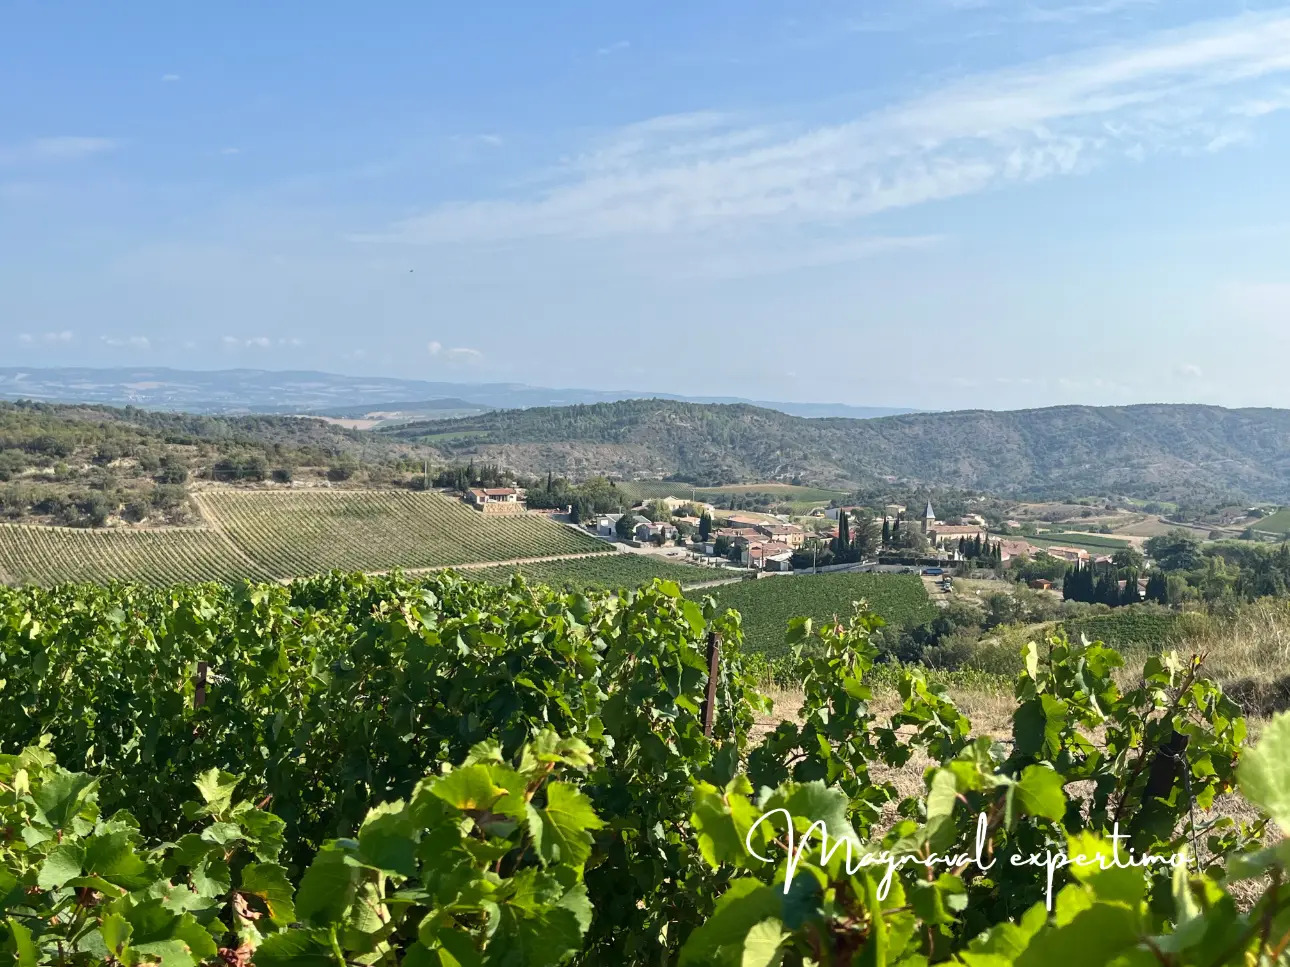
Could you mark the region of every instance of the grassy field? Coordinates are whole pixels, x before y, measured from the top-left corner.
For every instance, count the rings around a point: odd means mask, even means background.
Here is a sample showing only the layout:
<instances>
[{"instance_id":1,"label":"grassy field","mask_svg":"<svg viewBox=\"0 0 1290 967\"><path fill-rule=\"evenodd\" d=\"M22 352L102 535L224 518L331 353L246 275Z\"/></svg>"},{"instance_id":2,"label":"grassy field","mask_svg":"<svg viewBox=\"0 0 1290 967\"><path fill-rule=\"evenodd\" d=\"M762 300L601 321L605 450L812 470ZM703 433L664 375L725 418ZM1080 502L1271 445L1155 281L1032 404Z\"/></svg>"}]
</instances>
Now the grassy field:
<instances>
[{"instance_id":1,"label":"grassy field","mask_svg":"<svg viewBox=\"0 0 1290 967\"><path fill-rule=\"evenodd\" d=\"M696 487L683 483L660 481L625 481L617 484L620 489L639 500L672 497L710 502L713 497L726 495L769 494L782 501L797 504L825 505L834 499L844 497L846 492L772 482L711 487Z\"/></svg>"},{"instance_id":2,"label":"grassy field","mask_svg":"<svg viewBox=\"0 0 1290 967\"><path fill-rule=\"evenodd\" d=\"M241 551L276 577L311 574L334 569L373 571L441 567L472 563L612 550L603 541L540 516L487 517L457 501L433 492L331 490L310 492L218 491L201 494L198 502Z\"/></svg>"},{"instance_id":3,"label":"grassy field","mask_svg":"<svg viewBox=\"0 0 1290 967\"><path fill-rule=\"evenodd\" d=\"M468 578L479 578L496 583L506 583L514 573L520 573L528 582L576 590L597 590L638 587L656 578L673 581L684 587L735 575L720 570L673 562L653 555L617 553L587 558L532 563L523 565L504 565L471 569L461 572Z\"/></svg>"},{"instance_id":4,"label":"grassy field","mask_svg":"<svg viewBox=\"0 0 1290 967\"><path fill-rule=\"evenodd\" d=\"M1290 535L1290 507L1279 509L1276 513L1255 522L1251 525L1255 530L1270 533L1285 535Z\"/></svg>"},{"instance_id":5,"label":"grassy field","mask_svg":"<svg viewBox=\"0 0 1290 967\"><path fill-rule=\"evenodd\" d=\"M836 616L844 619L850 615L853 602L863 599L889 623L900 625L917 624L933 617L937 608L929 600L921 579L916 575L838 573L819 575L767 578L692 592L692 598L711 593L720 607L738 610L742 614L744 631L749 650L773 655L783 653L785 631L790 618L804 616L820 621L831 620Z\"/></svg>"},{"instance_id":6,"label":"grassy field","mask_svg":"<svg viewBox=\"0 0 1290 967\"><path fill-rule=\"evenodd\" d=\"M233 581L244 578L264 580L272 576L267 571L245 557L219 532L207 529L98 530L13 524L0 526L0 580L15 583L52 584L64 582L87 582L134 581L156 585L201 581Z\"/></svg>"}]
</instances>

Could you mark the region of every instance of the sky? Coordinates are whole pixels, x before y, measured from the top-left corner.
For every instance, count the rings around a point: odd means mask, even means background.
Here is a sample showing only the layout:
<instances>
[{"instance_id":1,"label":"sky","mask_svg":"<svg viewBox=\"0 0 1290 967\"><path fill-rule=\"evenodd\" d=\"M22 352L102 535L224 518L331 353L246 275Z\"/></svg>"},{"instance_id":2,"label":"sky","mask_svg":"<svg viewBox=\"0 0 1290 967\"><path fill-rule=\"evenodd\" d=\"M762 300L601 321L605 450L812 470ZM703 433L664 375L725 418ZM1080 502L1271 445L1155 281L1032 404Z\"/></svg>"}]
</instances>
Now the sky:
<instances>
[{"instance_id":1,"label":"sky","mask_svg":"<svg viewBox=\"0 0 1290 967\"><path fill-rule=\"evenodd\" d=\"M657 4L486 2L88 3L0 0L0 365L308 369L354 374L943 409L1183 401L1290 407L1290 26L1290 4L1231 0L661 0Z\"/></svg>"}]
</instances>

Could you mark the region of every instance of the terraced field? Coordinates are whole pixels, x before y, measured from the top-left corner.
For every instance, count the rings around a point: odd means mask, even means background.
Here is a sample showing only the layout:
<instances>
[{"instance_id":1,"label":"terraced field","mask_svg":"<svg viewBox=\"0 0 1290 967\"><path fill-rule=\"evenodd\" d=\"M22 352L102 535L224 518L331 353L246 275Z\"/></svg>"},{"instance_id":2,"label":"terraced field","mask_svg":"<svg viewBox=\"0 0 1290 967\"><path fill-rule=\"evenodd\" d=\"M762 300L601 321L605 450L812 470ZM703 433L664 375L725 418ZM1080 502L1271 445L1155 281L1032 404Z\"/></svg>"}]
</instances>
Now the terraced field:
<instances>
[{"instance_id":1,"label":"terraced field","mask_svg":"<svg viewBox=\"0 0 1290 967\"><path fill-rule=\"evenodd\" d=\"M0 525L0 580L47 585L65 582L107 583L114 580L160 585L182 582L215 581L229 582L244 578L264 580L272 575L245 557L218 531L202 528L180 528L149 530L98 530L14 524Z\"/></svg>"},{"instance_id":2,"label":"terraced field","mask_svg":"<svg viewBox=\"0 0 1290 967\"><path fill-rule=\"evenodd\" d=\"M471 563L597 552L612 553L612 549L599 539L539 516L487 517L441 494L401 491L335 490L310 492L211 491L195 498L206 514L242 552L275 577L306 575L335 569L373 571L443 567Z\"/></svg>"},{"instance_id":3,"label":"terraced field","mask_svg":"<svg viewBox=\"0 0 1290 967\"><path fill-rule=\"evenodd\" d=\"M472 578L479 578L496 583L506 583L517 571L531 584L543 584L574 590L597 590L640 587L655 578L673 581L684 587L705 582L738 576L732 572L669 561L650 555L616 553L586 558L475 568L462 572Z\"/></svg>"}]
</instances>

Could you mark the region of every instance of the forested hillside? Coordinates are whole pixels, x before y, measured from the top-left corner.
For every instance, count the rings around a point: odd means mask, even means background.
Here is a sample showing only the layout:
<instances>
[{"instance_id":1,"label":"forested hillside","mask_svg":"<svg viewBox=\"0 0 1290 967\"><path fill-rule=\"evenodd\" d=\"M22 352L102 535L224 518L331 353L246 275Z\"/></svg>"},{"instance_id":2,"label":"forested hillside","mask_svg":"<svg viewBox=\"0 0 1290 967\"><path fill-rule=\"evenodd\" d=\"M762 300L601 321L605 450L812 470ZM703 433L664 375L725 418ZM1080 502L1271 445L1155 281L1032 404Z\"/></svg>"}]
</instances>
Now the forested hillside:
<instances>
[{"instance_id":1,"label":"forested hillside","mask_svg":"<svg viewBox=\"0 0 1290 967\"><path fill-rule=\"evenodd\" d=\"M425 443L449 454L487 459L526 473L599 471L620 476L671 475L709 484L798 477L817 485L875 483L947 484L1019 496L1115 492L1150 499L1236 494L1270 501L1290 498L1290 411L1165 404L1116 407L1058 407L1007 412L977 410L869 419L806 419L744 405L703 405L660 400L638 400L595 405L496 412L475 418L412 424L390 432L395 439Z\"/></svg>"}]
</instances>

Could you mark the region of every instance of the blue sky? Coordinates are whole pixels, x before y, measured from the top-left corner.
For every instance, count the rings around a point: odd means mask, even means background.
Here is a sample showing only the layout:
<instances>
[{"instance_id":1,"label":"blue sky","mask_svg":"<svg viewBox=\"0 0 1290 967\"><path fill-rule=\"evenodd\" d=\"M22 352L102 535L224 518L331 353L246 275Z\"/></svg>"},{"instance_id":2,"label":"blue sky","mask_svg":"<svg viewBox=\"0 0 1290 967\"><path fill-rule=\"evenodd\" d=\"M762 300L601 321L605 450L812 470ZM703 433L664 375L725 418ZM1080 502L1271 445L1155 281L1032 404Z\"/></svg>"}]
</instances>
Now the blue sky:
<instances>
[{"instance_id":1,"label":"blue sky","mask_svg":"<svg viewBox=\"0 0 1290 967\"><path fill-rule=\"evenodd\" d=\"M1290 5L1219 0L877 0L873 2L479 3L88 4L0 0L0 360L10 365L151 365L320 369L351 373L939 408L1154 401L1290 406L1290 177Z\"/></svg>"}]
</instances>

